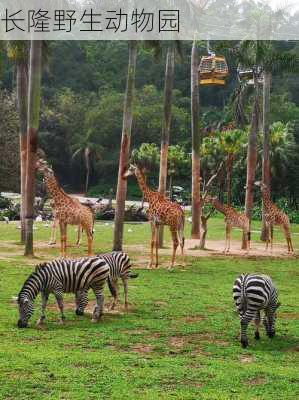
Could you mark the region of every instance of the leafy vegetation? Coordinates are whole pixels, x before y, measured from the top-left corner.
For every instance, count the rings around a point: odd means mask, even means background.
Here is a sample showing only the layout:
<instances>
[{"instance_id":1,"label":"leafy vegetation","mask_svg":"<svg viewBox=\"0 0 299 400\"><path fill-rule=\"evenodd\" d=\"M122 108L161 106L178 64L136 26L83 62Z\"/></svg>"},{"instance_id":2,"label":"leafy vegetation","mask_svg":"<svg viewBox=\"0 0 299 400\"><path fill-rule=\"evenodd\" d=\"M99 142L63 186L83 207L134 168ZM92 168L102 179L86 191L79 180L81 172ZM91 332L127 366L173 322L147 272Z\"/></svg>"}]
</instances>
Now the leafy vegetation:
<instances>
[{"instance_id":1,"label":"leafy vegetation","mask_svg":"<svg viewBox=\"0 0 299 400\"><path fill-rule=\"evenodd\" d=\"M70 191L85 191L86 181L86 164L90 170L89 179L90 193L94 193L103 186L116 187L117 173L122 125L123 106L128 55L127 42L52 42L49 47L48 64L43 76L41 128L39 144L45 152L61 182ZM299 101L296 75L287 73L282 76L277 67L273 73L271 92L270 124L277 127L281 124L281 130L288 130L288 140L282 140L277 148L271 147L273 184L272 193L274 200L284 196L294 210L297 206L299 191L298 179L295 173L298 169L299 119ZM136 72L136 97L134 103L131 147L138 149L142 143L153 143L160 147L163 113L163 95L165 62L168 44L162 44L162 57L157 61L154 56L154 50L139 45ZM226 87L200 87L201 128L206 140L210 139L213 131L222 131L221 127L231 121L234 117L236 90L238 86L236 71L238 60L235 49L237 43L212 42L211 47L225 54L230 68L230 74ZM174 88L172 100L172 116L170 144L183 146L186 153L191 153L190 76L191 42L183 42L181 48L184 56L176 61ZM236 204L244 204L244 189L246 177L245 150L236 155L233 165L232 202ZM15 92L14 67L4 54L2 71L0 78L2 89ZM243 109L245 116L243 135L246 143L254 93L249 86L243 96ZM298 42L280 42L275 45L275 54L287 52L298 55ZM183 183L187 190L191 189L191 174L185 175L184 169L177 168L174 178L177 184ZM204 167L213 161L211 155L208 162L202 161L202 174L209 176L210 172ZM260 150L258 161L257 178L261 178L262 154ZM198 47L200 57L206 52L204 42L199 42ZM85 151L87 147L91 150L88 165L84 160ZM262 145L261 133L259 134L259 149ZM280 156L292 152L292 157ZM158 173L154 182L157 187ZM0 190L5 190L2 183ZM262 52L258 57L266 55ZM283 174L276 173L282 170Z\"/></svg>"}]
</instances>

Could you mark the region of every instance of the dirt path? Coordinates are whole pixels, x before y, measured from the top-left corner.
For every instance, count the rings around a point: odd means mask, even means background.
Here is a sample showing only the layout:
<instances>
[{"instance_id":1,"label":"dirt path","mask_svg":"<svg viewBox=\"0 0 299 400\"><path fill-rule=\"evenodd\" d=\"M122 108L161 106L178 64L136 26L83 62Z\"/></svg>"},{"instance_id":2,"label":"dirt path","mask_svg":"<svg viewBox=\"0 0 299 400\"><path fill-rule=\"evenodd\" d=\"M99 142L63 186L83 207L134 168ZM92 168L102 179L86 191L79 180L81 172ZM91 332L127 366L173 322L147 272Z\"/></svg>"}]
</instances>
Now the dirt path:
<instances>
[{"instance_id":1,"label":"dirt path","mask_svg":"<svg viewBox=\"0 0 299 400\"><path fill-rule=\"evenodd\" d=\"M206 242L207 250L198 250L199 240L187 239L185 242L185 255L189 257L227 257L255 258L273 257L274 258L297 258L297 255L289 255L285 246L279 244L275 245L272 252L270 250L266 252L264 243L254 243L249 253L247 255L241 248L240 241L231 241L231 250L229 254L224 255L223 250L225 245L225 241L217 240L210 240ZM140 268L144 268L144 266L148 264L150 255L149 245L147 246L138 244L140 245L126 245L124 249L135 254L135 259ZM159 256L165 257L166 256L171 256L172 250L170 243L167 243L165 248L159 250ZM177 262L179 263L181 259L179 250L178 253ZM166 264L162 259L162 265Z\"/></svg>"}]
</instances>

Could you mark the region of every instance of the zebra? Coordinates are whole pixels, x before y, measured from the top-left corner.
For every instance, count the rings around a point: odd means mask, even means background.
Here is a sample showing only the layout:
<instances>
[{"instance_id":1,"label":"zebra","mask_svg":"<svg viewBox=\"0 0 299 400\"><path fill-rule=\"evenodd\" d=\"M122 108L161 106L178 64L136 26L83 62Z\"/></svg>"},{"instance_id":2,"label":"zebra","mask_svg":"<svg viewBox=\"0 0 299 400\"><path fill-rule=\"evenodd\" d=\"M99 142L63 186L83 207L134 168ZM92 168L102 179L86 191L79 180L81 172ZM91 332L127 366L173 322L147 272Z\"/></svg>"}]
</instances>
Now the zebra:
<instances>
[{"instance_id":1,"label":"zebra","mask_svg":"<svg viewBox=\"0 0 299 400\"><path fill-rule=\"evenodd\" d=\"M109 287L110 291L114 298L111 307L112 311L118 303L119 296L118 279L121 278L123 283L124 288L125 302L125 310L128 311L128 279L138 277L138 274L131 273L131 265L129 257L126 253L119 251L115 251L110 253L100 254L97 256L102 258L109 265L110 271L107 283ZM76 293L76 298L79 305L78 309L81 314L82 315L86 306L88 302L88 291L83 291L80 293Z\"/></svg>"},{"instance_id":2,"label":"zebra","mask_svg":"<svg viewBox=\"0 0 299 400\"><path fill-rule=\"evenodd\" d=\"M92 322L98 322L103 312L103 306L104 300L103 291L104 285L109 275L110 268L104 259L100 257L86 257L75 259L58 259L38 265L35 270L28 278L25 282L18 296L19 315L19 319L17 324L19 328L24 328L28 326L28 322L34 311L34 301L40 291L42 300L41 316L36 325L42 325L45 320L45 310L50 292L54 294L61 314L61 323L65 321L63 298L63 293L67 293L71 292L79 295L83 291L88 291L89 287L94 291L96 298L96 305L93 312ZM80 301L76 301L77 307L76 314L81 306Z\"/></svg>"},{"instance_id":3,"label":"zebra","mask_svg":"<svg viewBox=\"0 0 299 400\"><path fill-rule=\"evenodd\" d=\"M241 274L235 281L233 287L233 297L240 316L241 332L241 344L244 349L248 346L247 327L251 320L254 319L256 328L255 331L255 339L258 340L260 339L259 329L261 318L260 314L263 309L264 312L263 323L265 327L268 337L273 338L275 334L276 311L280 304L278 301L278 291L269 276L256 274Z\"/></svg>"}]
</instances>

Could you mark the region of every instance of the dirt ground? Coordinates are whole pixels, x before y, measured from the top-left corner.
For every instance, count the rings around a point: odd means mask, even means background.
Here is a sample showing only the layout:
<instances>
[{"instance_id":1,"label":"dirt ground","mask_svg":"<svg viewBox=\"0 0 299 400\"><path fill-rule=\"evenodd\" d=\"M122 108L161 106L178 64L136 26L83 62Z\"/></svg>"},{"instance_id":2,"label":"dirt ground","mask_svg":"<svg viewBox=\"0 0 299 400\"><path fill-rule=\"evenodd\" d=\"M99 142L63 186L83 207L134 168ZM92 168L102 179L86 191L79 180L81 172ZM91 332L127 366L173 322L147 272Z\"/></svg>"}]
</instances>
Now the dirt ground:
<instances>
[{"instance_id":1,"label":"dirt ground","mask_svg":"<svg viewBox=\"0 0 299 400\"><path fill-rule=\"evenodd\" d=\"M242 251L240 241L231 241L231 249L228 254L224 254L223 251L225 245L225 241L217 240L208 240L206 243L207 250L198 250L199 240L191 239L186 239L185 244L185 255L191 257L197 257L220 256L233 257L256 258L265 257L282 258L297 257L297 255L292 255L288 254L286 246L278 244L274 245L273 250L265 251L265 243L254 243L247 255L243 249ZM134 252L135 254L136 268L143 268L148 264L150 255L150 250L149 246L141 245L128 245L124 247L129 253ZM170 243L167 243L165 248L159 250L159 256L163 257L158 263L166 266L164 258L166 256L171 256L172 252L172 247L170 247ZM177 263L180 264L182 260L179 249L178 248L177 257Z\"/></svg>"}]
</instances>

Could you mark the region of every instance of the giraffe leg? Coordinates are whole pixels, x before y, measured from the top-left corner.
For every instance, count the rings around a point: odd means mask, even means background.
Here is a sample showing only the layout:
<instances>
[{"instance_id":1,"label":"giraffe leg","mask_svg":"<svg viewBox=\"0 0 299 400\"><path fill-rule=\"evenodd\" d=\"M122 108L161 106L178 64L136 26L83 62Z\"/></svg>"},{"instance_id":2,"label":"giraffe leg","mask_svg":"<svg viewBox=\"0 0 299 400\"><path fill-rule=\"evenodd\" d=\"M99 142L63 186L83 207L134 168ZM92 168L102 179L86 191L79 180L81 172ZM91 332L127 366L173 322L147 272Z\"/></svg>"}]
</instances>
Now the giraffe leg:
<instances>
[{"instance_id":1,"label":"giraffe leg","mask_svg":"<svg viewBox=\"0 0 299 400\"><path fill-rule=\"evenodd\" d=\"M231 232L231 226L228 222L226 225L226 246L224 252L225 253L229 253L230 251Z\"/></svg>"},{"instance_id":2,"label":"giraffe leg","mask_svg":"<svg viewBox=\"0 0 299 400\"><path fill-rule=\"evenodd\" d=\"M249 234L246 228L245 230L244 228L243 232L243 236L245 239L245 253L243 254L247 255L249 251Z\"/></svg>"},{"instance_id":3,"label":"giraffe leg","mask_svg":"<svg viewBox=\"0 0 299 400\"><path fill-rule=\"evenodd\" d=\"M231 252L230 251L231 239L231 232L232 228L231 225L227 225L229 226L228 239L228 246L227 253Z\"/></svg>"},{"instance_id":4,"label":"giraffe leg","mask_svg":"<svg viewBox=\"0 0 299 400\"><path fill-rule=\"evenodd\" d=\"M61 255L62 257L66 257L66 250L67 232L67 226L64 222L60 222L60 226L61 240Z\"/></svg>"},{"instance_id":5,"label":"giraffe leg","mask_svg":"<svg viewBox=\"0 0 299 400\"><path fill-rule=\"evenodd\" d=\"M82 229L81 225L78 225L77 236L77 240L76 245L79 247L81 244L82 233Z\"/></svg>"},{"instance_id":6,"label":"giraffe leg","mask_svg":"<svg viewBox=\"0 0 299 400\"><path fill-rule=\"evenodd\" d=\"M288 248L288 253L292 253L294 252L292 242L290 230L290 227L288 226L283 226L283 228L287 244Z\"/></svg>"},{"instance_id":7,"label":"giraffe leg","mask_svg":"<svg viewBox=\"0 0 299 400\"><path fill-rule=\"evenodd\" d=\"M55 218L52 224L51 231L51 236L50 240L48 244L51 245L57 244L56 243L56 238L57 226L59 222L60 221L56 218Z\"/></svg>"},{"instance_id":8,"label":"giraffe leg","mask_svg":"<svg viewBox=\"0 0 299 400\"><path fill-rule=\"evenodd\" d=\"M83 227L85 230L87 236L88 244L88 256L94 255L93 254L93 231L92 226L83 226Z\"/></svg>"},{"instance_id":9,"label":"giraffe leg","mask_svg":"<svg viewBox=\"0 0 299 400\"><path fill-rule=\"evenodd\" d=\"M270 228L270 239L271 253L273 252L273 234L274 228L273 230L273 225L271 225Z\"/></svg>"},{"instance_id":10,"label":"giraffe leg","mask_svg":"<svg viewBox=\"0 0 299 400\"><path fill-rule=\"evenodd\" d=\"M170 227L172 237L173 245L173 250L172 255L171 266L167 269L170 270L173 268L175 261L176 251L179 244L177 230L175 229L171 229Z\"/></svg>"},{"instance_id":11,"label":"giraffe leg","mask_svg":"<svg viewBox=\"0 0 299 400\"><path fill-rule=\"evenodd\" d=\"M159 226L157 225L155 225L155 268L158 268L158 254L159 238Z\"/></svg>"},{"instance_id":12,"label":"giraffe leg","mask_svg":"<svg viewBox=\"0 0 299 400\"><path fill-rule=\"evenodd\" d=\"M226 223L226 231L225 242L225 246L223 252L224 253L226 253L228 240L228 233L227 235L228 230L228 226Z\"/></svg>"},{"instance_id":13,"label":"giraffe leg","mask_svg":"<svg viewBox=\"0 0 299 400\"><path fill-rule=\"evenodd\" d=\"M270 238L270 226L267 222L265 225L266 231L266 245L265 250L268 251L268 249Z\"/></svg>"},{"instance_id":14,"label":"giraffe leg","mask_svg":"<svg viewBox=\"0 0 299 400\"><path fill-rule=\"evenodd\" d=\"M155 242L155 228L153 222L151 222L151 234L152 232L151 239L151 248L150 261L148 265L148 268L151 269L153 264L153 254Z\"/></svg>"}]
</instances>

